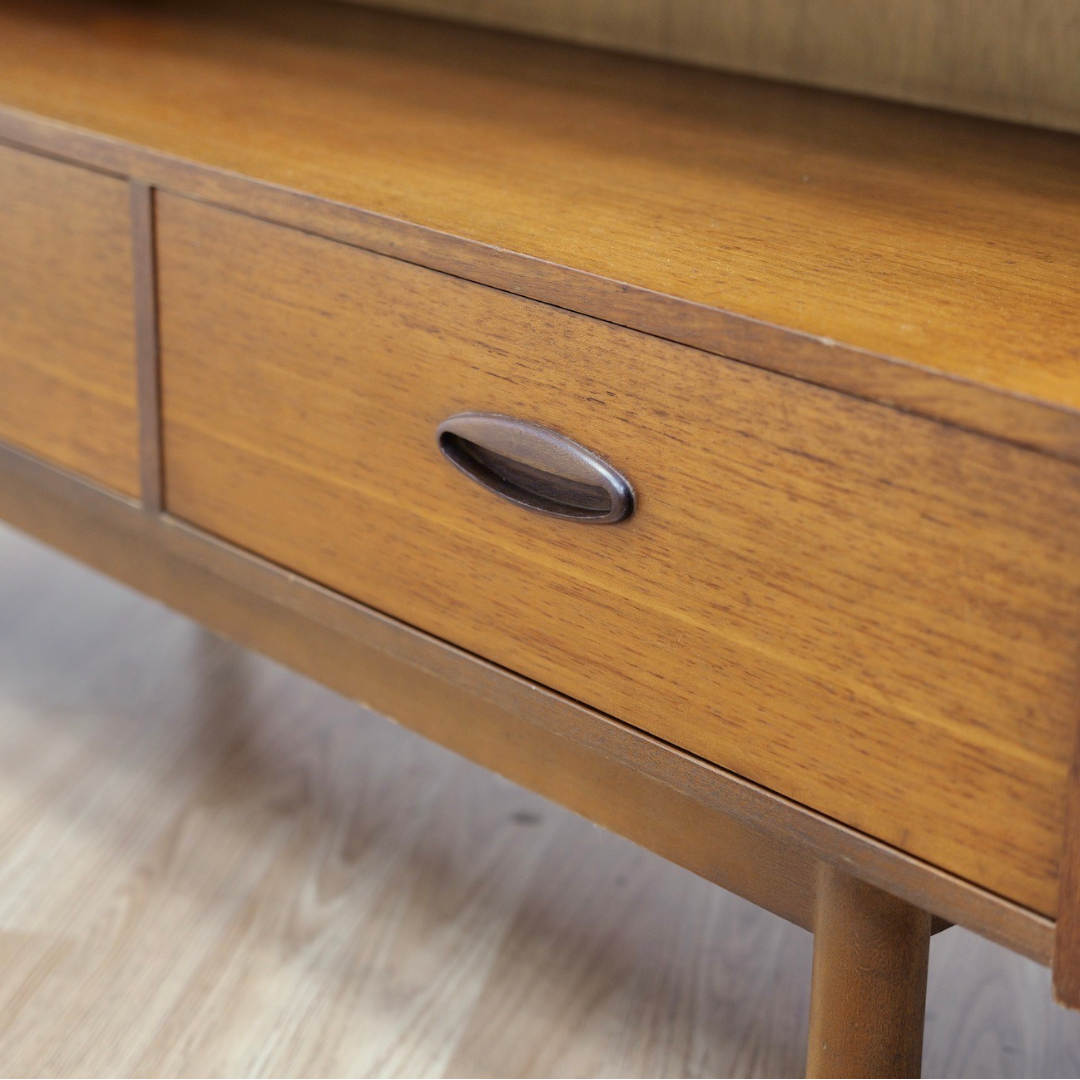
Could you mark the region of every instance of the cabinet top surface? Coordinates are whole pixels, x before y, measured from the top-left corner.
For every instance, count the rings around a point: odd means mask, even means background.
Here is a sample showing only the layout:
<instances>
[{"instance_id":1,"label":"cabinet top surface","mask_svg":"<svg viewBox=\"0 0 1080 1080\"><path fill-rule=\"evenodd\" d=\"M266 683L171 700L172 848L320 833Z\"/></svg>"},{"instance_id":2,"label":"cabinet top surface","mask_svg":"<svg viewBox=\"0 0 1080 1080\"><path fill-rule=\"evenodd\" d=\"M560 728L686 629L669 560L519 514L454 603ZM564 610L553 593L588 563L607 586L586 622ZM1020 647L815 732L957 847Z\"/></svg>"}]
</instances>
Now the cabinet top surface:
<instances>
[{"instance_id":1,"label":"cabinet top surface","mask_svg":"<svg viewBox=\"0 0 1080 1080\"><path fill-rule=\"evenodd\" d=\"M173 155L819 337L1072 409L1080 409L1080 138L321 2L182 4L0 3L0 103Z\"/></svg>"}]
</instances>

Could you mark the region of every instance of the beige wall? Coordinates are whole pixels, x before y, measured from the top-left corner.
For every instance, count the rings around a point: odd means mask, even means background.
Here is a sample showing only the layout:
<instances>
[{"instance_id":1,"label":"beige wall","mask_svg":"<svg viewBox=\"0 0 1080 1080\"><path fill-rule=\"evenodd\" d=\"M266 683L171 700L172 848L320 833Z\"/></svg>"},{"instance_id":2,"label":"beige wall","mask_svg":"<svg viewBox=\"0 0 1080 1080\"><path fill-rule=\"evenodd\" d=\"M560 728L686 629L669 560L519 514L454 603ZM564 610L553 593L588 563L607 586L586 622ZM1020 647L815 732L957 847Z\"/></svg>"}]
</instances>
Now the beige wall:
<instances>
[{"instance_id":1,"label":"beige wall","mask_svg":"<svg viewBox=\"0 0 1080 1080\"><path fill-rule=\"evenodd\" d=\"M452 17L745 72L1080 131L1080 0L378 0L377 6Z\"/></svg>"}]
</instances>

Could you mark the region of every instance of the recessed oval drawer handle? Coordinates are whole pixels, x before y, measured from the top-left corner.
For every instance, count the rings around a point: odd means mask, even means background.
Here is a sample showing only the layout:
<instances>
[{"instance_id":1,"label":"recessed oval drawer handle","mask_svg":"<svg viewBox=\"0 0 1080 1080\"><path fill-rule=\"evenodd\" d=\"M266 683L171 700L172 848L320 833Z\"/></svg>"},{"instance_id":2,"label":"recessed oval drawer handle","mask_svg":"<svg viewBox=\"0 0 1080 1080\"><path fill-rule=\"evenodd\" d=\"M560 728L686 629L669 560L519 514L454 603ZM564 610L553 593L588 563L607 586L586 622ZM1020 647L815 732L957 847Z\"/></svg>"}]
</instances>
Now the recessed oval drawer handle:
<instances>
[{"instance_id":1,"label":"recessed oval drawer handle","mask_svg":"<svg viewBox=\"0 0 1080 1080\"><path fill-rule=\"evenodd\" d=\"M523 507L567 519L591 523L614 523L629 517L634 508L634 493L628 481L597 455L572 440L539 425L493 413L460 413L445 420L437 430L439 447L448 460L468 476L500 496Z\"/></svg>"}]
</instances>

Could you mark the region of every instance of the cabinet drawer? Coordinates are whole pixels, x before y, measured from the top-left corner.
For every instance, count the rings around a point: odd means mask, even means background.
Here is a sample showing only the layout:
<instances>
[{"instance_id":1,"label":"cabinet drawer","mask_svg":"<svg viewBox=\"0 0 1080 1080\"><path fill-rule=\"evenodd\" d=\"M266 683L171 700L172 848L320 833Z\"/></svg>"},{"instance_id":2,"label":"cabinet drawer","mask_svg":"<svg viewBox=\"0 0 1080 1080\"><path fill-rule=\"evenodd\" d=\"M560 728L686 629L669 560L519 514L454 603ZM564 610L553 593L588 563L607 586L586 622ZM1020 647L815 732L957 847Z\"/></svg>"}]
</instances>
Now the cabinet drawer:
<instances>
[{"instance_id":1,"label":"cabinet drawer","mask_svg":"<svg viewBox=\"0 0 1080 1080\"><path fill-rule=\"evenodd\" d=\"M166 500L172 514L1040 911L1055 910L1065 781L1075 722L1080 628L1080 479L1076 468L1041 455L398 261L176 197L159 199L159 281ZM441 420L469 409L516 416L561 432L605 457L634 483L637 511L618 525L589 525L535 514L497 498L442 460L435 439Z\"/></svg>"},{"instance_id":2,"label":"cabinet drawer","mask_svg":"<svg viewBox=\"0 0 1080 1080\"><path fill-rule=\"evenodd\" d=\"M0 440L133 496L138 492L138 450L132 268L128 188L126 182L0 145Z\"/></svg>"}]
</instances>

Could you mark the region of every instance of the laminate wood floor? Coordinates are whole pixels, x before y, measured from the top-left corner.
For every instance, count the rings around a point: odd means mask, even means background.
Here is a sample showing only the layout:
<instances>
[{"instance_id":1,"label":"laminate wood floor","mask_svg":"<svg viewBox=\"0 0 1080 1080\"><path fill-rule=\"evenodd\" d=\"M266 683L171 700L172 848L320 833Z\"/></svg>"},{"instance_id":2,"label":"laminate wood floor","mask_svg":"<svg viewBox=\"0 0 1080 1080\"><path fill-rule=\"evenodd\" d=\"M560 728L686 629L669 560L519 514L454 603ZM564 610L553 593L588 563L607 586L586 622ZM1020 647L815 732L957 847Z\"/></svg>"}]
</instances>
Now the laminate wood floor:
<instances>
[{"instance_id":1,"label":"laminate wood floor","mask_svg":"<svg viewBox=\"0 0 1080 1080\"><path fill-rule=\"evenodd\" d=\"M7 530L0 529L0 1073L6 1076L782 1076L802 1073L811 953L811 936L271 663L216 639L195 625ZM1080 1073L1080 1018L1051 1005L1048 971L955 928L936 938L932 947L925 1075L1074 1077Z\"/></svg>"}]
</instances>

